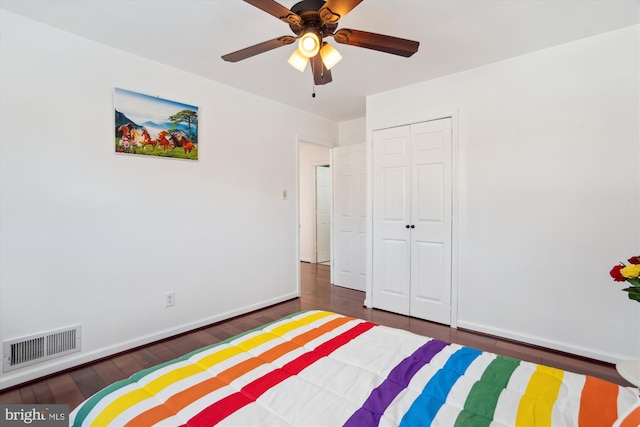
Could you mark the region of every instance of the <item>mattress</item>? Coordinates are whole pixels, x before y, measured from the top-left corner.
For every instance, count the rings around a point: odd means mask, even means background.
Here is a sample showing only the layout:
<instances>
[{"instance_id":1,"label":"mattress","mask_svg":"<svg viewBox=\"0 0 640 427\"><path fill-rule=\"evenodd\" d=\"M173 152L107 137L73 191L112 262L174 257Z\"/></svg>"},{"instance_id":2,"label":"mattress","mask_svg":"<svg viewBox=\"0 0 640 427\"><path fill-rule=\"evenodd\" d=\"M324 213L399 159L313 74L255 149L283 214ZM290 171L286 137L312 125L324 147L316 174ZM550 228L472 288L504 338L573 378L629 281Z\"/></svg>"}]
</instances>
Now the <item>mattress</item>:
<instances>
[{"instance_id":1,"label":"mattress","mask_svg":"<svg viewBox=\"0 0 640 427\"><path fill-rule=\"evenodd\" d=\"M100 391L73 410L69 419L73 426L311 426L545 426L611 426L638 403L638 389L624 387L596 378L506 357L325 311L305 311L287 317L135 374Z\"/></svg>"}]
</instances>

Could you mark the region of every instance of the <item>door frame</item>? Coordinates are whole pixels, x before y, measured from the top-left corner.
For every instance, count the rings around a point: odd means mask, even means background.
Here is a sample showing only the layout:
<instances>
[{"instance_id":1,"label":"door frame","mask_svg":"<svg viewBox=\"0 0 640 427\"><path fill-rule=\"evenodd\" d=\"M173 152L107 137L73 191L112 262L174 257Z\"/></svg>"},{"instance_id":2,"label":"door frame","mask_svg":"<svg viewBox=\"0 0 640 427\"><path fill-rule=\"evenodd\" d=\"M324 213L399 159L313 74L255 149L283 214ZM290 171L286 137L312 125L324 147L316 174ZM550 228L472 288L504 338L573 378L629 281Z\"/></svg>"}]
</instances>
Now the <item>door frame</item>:
<instances>
[{"instance_id":1,"label":"door frame","mask_svg":"<svg viewBox=\"0 0 640 427\"><path fill-rule=\"evenodd\" d=\"M295 186L296 217L293 227L295 227L296 245L294 265L295 265L297 291L299 295L301 289L300 266L300 240L301 236L300 231L300 221L301 217L300 206L300 147L301 143L311 144L321 146L329 149L329 165L332 166L332 149L338 144L316 138L302 135L296 135L295 148L296 175ZM333 245L333 221L330 224L331 245ZM333 268L330 268L330 279L333 283ZM331 203L333 203L333 190L331 193ZM315 249L315 229L313 235ZM330 250L333 254L333 246L330 246ZM325 162L318 162L318 164L328 164ZM314 201L315 204L315 196Z\"/></svg>"},{"instance_id":2,"label":"door frame","mask_svg":"<svg viewBox=\"0 0 640 427\"><path fill-rule=\"evenodd\" d=\"M329 162L313 162L315 180L314 193L314 229L313 240L314 252L312 261L317 264L318 262L318 241L317 237L318 233L318 214L317 210L318 188L317 171L321 167L329 169L330 188L329 195L329 262L332 262L333 248L333 182L331 174L332 172L331 166L332 148L329 151Z\"/></svg>"},{"instance_id":3,"label":"door frame","mask_svg":"<svg viewBox=\"0 0 640 427\"><path fill-rule=\"evenodd\" d=\"M451 307L450 324L451 328L457 328L458 316L458 263L459 241L459 117L458 108L448 110L427 112L412 112L402 119L394 119L372 128L367 121L366 136L366 155L367 169L366 173L367 187L367 206L366 267L366 295L364 303L367 308L372 308L373 249L373 170L372 166L373 156L373 131L408 125L415 123L431 121L447 118L451 119L452 130L451 147L452 151L451 178L452 205L451 254Z\"/></svg>"}]
</instances>

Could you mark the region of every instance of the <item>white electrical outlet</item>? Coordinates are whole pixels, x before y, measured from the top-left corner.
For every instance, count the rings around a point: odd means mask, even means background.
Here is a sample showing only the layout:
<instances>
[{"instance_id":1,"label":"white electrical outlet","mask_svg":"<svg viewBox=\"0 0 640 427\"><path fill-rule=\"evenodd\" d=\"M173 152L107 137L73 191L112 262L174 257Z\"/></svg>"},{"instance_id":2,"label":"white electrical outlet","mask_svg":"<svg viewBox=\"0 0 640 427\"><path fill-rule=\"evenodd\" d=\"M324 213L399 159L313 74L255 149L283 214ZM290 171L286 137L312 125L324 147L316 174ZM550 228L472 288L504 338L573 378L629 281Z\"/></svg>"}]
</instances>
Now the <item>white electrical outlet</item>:
<instances>
[{"instance_id":1,"label":"white electrical outlet","mask_svg":"<svg viewBox=\"0 0 640 427\"><path fill-rule=\"evenodd\" d=\"M168 291L165 295L165 307L171 307L175 305L175 292L173 291L169 292Z\"/></svg>"}]
</instances>

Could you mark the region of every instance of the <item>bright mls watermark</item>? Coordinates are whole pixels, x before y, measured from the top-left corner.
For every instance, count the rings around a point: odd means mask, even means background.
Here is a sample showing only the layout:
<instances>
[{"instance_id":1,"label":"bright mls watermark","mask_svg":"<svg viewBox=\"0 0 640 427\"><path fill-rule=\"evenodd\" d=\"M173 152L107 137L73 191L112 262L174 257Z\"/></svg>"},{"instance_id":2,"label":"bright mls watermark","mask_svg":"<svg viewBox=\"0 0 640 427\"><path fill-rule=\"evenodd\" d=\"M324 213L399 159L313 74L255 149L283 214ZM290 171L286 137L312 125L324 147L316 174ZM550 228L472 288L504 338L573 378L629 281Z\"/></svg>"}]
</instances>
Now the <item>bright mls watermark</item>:
<instances>
[{"instance_id":1,"label":"bright mls watermark","mask_svg":"<svg viewBox=\"0 0 640 427\"><path fill-rule=\"evenodd\" d=\"M0 404L0 424L2 427L25 426L50 427L67 427L69 424L69 405L51 404Z\"/></svg>"}]
</instances>

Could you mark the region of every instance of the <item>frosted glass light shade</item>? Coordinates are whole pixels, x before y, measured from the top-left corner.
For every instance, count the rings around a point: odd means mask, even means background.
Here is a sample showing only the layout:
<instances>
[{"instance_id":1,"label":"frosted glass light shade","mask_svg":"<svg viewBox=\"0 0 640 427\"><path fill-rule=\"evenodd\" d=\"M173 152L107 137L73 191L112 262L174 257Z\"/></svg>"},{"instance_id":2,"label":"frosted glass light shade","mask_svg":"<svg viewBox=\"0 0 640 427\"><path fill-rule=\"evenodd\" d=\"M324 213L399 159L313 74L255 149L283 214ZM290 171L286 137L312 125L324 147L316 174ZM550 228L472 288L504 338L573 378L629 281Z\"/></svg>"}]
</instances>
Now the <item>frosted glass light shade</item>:
<instances>
[{"instance_id":1,"label":"frosted glass light shade","mask_svg":"<svg viewBox=\"0 0 640 427\"><path fill-rule=\"evenodd\" d=\"M318 36L313 32L307 32L300 38L299 43L298 49L300 50L300 53L308 58L314 57L320 49L320 41Z\"/></svg>"},{"instance_id":2,"label":"frosted glass light shade","mask_svg":"<svg viewBox=\"0 0 640 427\"><path fill-rule=\"evenodd\" d=\"M321 58L327 70L329 70L339 62L343 58L340 54L334 47L327 43L326 42L320 51Z\"/></svg>"},{"instance_id":3,"label":"frosted glass light shade","mask_svg":"<svg viewBox=\"0 0 640 427\"><path fill-rule=\"evenodd\" d=\"M305 70L306 66L309 61L307 57L300 52L297 48L293 53L288 60L288 63L295 68L301 72Z\"/></svg>"}]
</instances>

